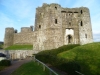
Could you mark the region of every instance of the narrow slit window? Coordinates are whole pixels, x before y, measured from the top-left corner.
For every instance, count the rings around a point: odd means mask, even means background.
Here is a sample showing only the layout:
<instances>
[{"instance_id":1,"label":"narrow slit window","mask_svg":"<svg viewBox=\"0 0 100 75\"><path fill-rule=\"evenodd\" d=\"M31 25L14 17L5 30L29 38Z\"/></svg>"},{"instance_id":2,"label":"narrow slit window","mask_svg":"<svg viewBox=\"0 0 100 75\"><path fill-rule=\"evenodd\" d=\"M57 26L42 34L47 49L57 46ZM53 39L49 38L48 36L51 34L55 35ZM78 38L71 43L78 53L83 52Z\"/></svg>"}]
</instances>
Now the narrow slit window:
<instances>
[{"instance_id":1,"label":"narrow slit window","mask_svg":"<svg viewBox=\"0 0 100 75\"><path fill-rule=\"evenodd\" d=\"M82 9L81 11L81 15L83 13Z\"/></svg>"},{"instance_id":2,"label":"narrow slit window","mask_svg":"<svg viewBox=\"0 0 100 75\"><path fill-rule=\"evenodd\" d=\"M41 25L39 25L39 30L41 27Z\"/></svg>"},{"instance_id":3,"label":"narrow slit window","mask_svg":"<svg viewBox=\"0 0 100 75\"><path fill-rule=\"evenodd\" d=\"M80 25L83 26L83 22L81 21Z\"/></svg>"},{"instance_id":4,"label":"narrow slit window","mask_svg":"<svg viewBox=\"0 0 100 75\"><path fill-rule=\"evenodd\" d=\"M69 25L71 25L71 22L69 22Z\"/></svg>"},{"instance_id":5,"label":"narrow slit window","mask_svg":"<svg viewBox=\"0 0 100 75\"><path fill-rule=\"evenodd\" d=\"M57 19L55 19L55 24L57 24Z\"/></svg>"},{"instance_id":6,"label":"narrow slit window","mask_svg":"<svg viewBox=\"0 0 100 75\"><path fill-rule=\"evenodd\" d=\"M85 34L85 38L87 38L87 34Z\"/></svg>"}]
</instances>

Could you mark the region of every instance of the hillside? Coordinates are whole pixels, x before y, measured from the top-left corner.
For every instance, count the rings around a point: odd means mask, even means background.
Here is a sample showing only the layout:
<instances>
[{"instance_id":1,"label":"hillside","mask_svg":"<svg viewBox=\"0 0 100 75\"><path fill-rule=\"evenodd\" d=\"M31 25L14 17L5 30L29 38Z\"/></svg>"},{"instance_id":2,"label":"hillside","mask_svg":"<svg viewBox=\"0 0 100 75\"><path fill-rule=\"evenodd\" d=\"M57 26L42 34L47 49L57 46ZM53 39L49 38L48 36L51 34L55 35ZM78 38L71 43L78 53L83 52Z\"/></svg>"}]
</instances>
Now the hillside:
<instances>
[{"instance_id":1,"label":"hillside","mask_svg":"<svg viewBox=\"0 0 100 75\"><path fill-rule=\"evenodd\" d=\"M75 62L80 65L81 69L81 72L85 75L100 75L100 42L96 43L93 43L80 46L76 47L72 49L58 54L58 57L63 58L64 58L69 62Z\"/></svg>"}]
</instances>

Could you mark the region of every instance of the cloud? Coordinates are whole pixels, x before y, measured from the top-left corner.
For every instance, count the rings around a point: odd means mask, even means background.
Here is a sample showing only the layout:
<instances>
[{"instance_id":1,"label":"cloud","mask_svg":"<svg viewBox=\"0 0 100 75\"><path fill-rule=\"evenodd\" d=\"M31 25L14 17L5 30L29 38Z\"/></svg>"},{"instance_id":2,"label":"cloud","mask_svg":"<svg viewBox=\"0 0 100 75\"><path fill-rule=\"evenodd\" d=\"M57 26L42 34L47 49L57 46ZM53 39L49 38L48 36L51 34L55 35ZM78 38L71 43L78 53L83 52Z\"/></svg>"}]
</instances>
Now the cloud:
<instances>
[{"instance_id":1,"label":"cloud","mask_svg":"<svg viewBox=\"0 0 100 75\"><path fill-rule=\"evenodd\" d=\"M96 33L98 34L92 34L95 36L93 37L95 42L100 42L100 33Z\"/></svg>"},{"instance_id":2,"label":"cloud","mask_svg":"<svg viewBox=\"0 0 100 75\"><path fill-rule=\"evenodd\" d=\"M31 3L32 1L31 2L29 0L9 0L9 1L6 1L6 0L1 3L3 6L5 6L9 12L20 18L25 18L27 17L30 16L32 10L35 10L33 9L34 7L31 6L32 3ZM34 3L33 3L34 4ZM34 5L33 6L34 6Z\"/></svg>"},{"instance_id":3,"label":"cloud","mask_svg":"<svg viewBox=\"0 0 100 75\"><path fill-rule=\"evenodd\" d=\"M6 15L1 12L0 13L0 41L3 41L4 39L5 28L8 27L14 27L14 23L13 20L9 19Z\"/></svg>"}]
</instances>

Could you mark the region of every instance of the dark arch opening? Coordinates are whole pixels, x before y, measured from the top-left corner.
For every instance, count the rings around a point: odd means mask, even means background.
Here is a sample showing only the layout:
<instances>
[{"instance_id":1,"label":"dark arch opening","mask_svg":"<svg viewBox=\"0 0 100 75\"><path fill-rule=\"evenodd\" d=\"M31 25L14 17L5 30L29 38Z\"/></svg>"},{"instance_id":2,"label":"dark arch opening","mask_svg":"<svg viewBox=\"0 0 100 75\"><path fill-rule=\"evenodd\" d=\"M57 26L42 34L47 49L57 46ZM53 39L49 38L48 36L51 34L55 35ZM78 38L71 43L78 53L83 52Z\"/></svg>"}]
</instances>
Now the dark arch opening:
<instances>
[{"instance_id":1,"label":"dark arch opening","mask_svg":"<svg viewBox=\"0 0 100 75\"><path fill-rule=\"evenodd\" d=\"M68 43L71 43L72 37L71 35L68 35Z\"/></svg>"}]
</instances>

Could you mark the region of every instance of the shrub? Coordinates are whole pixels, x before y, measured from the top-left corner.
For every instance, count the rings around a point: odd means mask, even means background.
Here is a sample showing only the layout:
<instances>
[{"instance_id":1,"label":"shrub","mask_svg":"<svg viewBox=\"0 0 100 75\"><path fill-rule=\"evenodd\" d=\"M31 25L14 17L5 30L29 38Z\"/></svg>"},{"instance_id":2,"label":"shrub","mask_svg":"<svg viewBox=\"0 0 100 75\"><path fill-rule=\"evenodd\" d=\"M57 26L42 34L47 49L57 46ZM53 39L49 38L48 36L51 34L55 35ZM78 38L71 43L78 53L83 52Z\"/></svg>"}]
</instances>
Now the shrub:
<instances>
[{"instance_id":1,"label":"shrub","mask_svg":"<svg viewBox=\"0 0 100 75\"><path fill-rule=\"evenodd\" d=\"M65 58L61 58L57 57L57 53L58 54L62 52L67 51L75 47L80 46L77 44L75 45L65 45L56 49L48 50L42 51L37 54L36 53L36 58L45 63L47 63L51 64L51 65L56 67L62 70L67 72L68 70L69 72L68 73L71 75L73 75L73 74L76 75L78 74L75 74L75 70L79 71L80 70L79 66L80 67L77 63L73 62L69 62L68 64L68 62ZM72 68L69 68L70 66ZM69 67L67 67L68 65ZM77 64L77 65L76 66L76 64ZM64 67L64 65L65 65L65 66ZM72 71L72 74L71 73Z\"/></svg>"},{"instance_id":2,"label":"shrub","mask_svg":"<svg viewBox=\"0 0 100 75\"><path fill-rule=\"evenodd\" d=\"M59 68L59 69L64 71L68 73L70 75L77 75L79 74L74 71L79 71L80 73L81 68L79 64L75 62L65 62L67 63L63 63L57 67Z\"/></svg>"},{"instance_id":3,"label":"shrub","mask_svg":"<svg viewBox=\"0 0 100 75\"><path fill-rule=\"evenodd\" d=\"M0 66L10 66L11 65L11 61L9 60L3 60L1 61L0 62Z\"/></svg>"}]
</instances>

